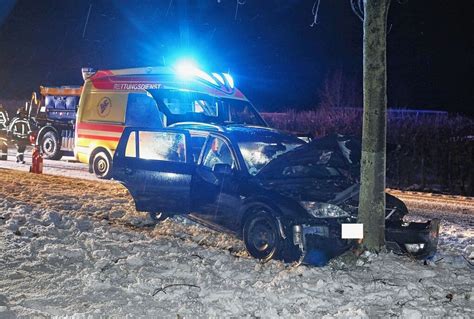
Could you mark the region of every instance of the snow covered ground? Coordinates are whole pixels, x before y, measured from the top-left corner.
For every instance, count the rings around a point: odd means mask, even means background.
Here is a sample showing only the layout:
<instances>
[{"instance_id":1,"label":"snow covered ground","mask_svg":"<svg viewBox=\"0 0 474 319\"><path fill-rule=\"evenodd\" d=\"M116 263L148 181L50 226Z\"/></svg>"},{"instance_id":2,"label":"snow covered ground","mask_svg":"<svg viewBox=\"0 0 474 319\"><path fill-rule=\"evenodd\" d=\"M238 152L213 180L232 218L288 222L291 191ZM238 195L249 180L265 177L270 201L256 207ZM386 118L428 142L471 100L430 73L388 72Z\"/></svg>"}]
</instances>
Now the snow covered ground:
<instances>
[{"instance_id":1,"label":"snow covered ground","mask_svg":"<svg viewBox=\"0 0 474 319\"><path fill-rule=\"evenodd\" d=\"M119 317L231 317L372 318L401 317L405 318L474 317L474 228L472 221L474 212L469 207L457 215L456 209L437 211L432 205L425 211L420 203L411 219L443 217L439 253L428 264L391 254L367 255L357 258L349 254L334 260L323 268L288 265L275 261L262 264L246 255L241 242L228 235L214 232L181 218L170 219L152 228L144 215L134 211L132 200L125 189L116 183L74 179L59 176L37 175L0 168L0 318L19 317L68 317L72 318ZM64 174L73 176L81 171L66 169Z\"/></svg>"}]
</instances>

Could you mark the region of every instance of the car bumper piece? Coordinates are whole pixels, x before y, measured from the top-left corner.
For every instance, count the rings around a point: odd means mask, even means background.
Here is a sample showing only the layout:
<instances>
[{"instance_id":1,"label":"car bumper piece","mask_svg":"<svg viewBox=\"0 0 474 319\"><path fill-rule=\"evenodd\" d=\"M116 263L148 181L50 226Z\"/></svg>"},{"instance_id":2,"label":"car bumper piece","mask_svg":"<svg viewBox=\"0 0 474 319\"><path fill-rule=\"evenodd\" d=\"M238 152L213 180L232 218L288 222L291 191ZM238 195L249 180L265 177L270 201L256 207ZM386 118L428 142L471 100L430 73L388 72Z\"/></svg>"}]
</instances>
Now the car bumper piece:
<instances>
[{"instance_id":1,"label":"car bumper piece","mask_svg":"<svg viewBox=\"0 0 474 319\"><path fill-rule=\"evenodd\" d=\"M407 254L417 259L427 259L432 257L436 252L438 243L440 223L439 219L435 219L422 223L417 222L405 223L391 223L386 225L386 231L385 235L386 239L386 247L395 253L400 254Z\"/></svg>"},{"instance_id":2,"label":"car bumper piece","mask_svg":"<svg viewBox=\"0 0 474 319\"><path fill-rule=\"evenodd\" d=\"M424 223L415 222L407 223L399 222L395 223L387 221L385 231L386 245L387 249L397 254L406 254L418 259L426 259L431 257L436 253L438 241L440 224L438 218ZM353 247L357 244L356 240L341 239L341 226L337 227L333 226L317 225L293 225L293 244L298 247L303 255L310 251L318 250L323 253L329 258L333 258L341 254L345 251Z\"/></svg>"}]
</instances>

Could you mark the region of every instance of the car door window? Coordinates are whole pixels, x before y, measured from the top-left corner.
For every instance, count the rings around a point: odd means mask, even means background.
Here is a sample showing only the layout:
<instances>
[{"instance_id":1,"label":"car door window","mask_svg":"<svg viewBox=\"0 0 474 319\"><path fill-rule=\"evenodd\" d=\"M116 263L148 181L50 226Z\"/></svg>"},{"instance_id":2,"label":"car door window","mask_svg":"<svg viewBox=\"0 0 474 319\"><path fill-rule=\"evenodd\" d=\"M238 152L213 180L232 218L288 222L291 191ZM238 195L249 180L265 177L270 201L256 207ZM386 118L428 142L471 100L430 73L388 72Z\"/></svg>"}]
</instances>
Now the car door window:
<instances>
[{"instance_id":1,"label":"car door window","mask_svg":"<svg viewBox=\"0 0 474 319\"><path fill-rule=\"evenodd\" d=\"M197 163L203 147L207 137L206 135L195 135L191 134L191 138L189 144L191 151L192 158L194 163Z\"/></svg>"},{"instance_id":2,"label":"car door window","mask_svg":"<svg viewBox=\"0 0 474 319\"><path fill-rule=\"evenodd\" d=\"M211 137L208 143L207 143L203 158L203 166L207 167L211 169L213 168L215 164L228 164L232 166L230 167L235 167L234 159L231 151L229 147L222 138L215 137Z\"/></svg>"},{"instance_id":3,"label":"car door window","mask_svg":"<svg viewBox=\"0 0 474 319\"><path fill-rule=\"evenodd\" d=\"M141 128L125 127L114 155L112 170L114 178L122 183L130 192L134 199L137 211L179 213L186 213L190 212L191 184L195 171L196 165L191 162L189 146L190 135L188 130ZM133 151L133 144L135 144L135 151Z\"/></svg>"},{"instance_id":4,"label":"car door window","mask_svg":"<svg viewBox=\"0 0 474 319\"><path fill-rule=\"evenodd\" d=\"M185 137L183 133L167 132L139 131L139 158L143 159L165 161L182 162L186 162L186 152Z\"/></svg>"},{"instance_id":5,"label":"car door window","mask_svg":"<svg viewBox=\"0 0 474 319\"><path fill-rule=\"evenodd\" d=\"M128 139L125 152L125 156L128 157L136 157L136 134L135 132L131 132Z\"/></svg>"}]
</instances>

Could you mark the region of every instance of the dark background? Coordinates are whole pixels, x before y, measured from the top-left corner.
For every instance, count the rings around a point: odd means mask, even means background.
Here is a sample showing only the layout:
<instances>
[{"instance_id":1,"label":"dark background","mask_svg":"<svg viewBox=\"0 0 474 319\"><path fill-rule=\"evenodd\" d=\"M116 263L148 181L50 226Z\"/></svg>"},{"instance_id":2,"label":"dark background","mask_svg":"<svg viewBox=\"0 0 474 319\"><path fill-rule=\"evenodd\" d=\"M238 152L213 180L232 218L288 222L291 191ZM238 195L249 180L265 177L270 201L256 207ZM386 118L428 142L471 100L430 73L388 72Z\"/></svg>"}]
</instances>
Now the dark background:
<instances>
[{"instance_id":1,"label":"dark background","mask_svg":"<svg viewBox=\"0 0 474 319\"><path fill-rule=\"evenodd\" d=\"M82 85L80 68L86 66L104 69L157 65L164 62L170 65L180 57L192 57L205 69L215 71L230 71L235 78L237 85L261 110L276 111L292 108L301 109L313 109L319 105L323 88L328 78L337 73L342 75L342 85L354 88L356 93L348 106L361 106L362 56L362 24L351 10L349 0L321 0L318 24L311 29L313 0L248 0L236 10L236 0L188 1L112 0L68 1L0 0L0 99L26 99L41 85ZM471 0L393 0L389 15L388 56L389 106L445 110L473 115L473 93L474 19ZM89 9L90 15L86 26Z\"/></svg>"}]
</instances>

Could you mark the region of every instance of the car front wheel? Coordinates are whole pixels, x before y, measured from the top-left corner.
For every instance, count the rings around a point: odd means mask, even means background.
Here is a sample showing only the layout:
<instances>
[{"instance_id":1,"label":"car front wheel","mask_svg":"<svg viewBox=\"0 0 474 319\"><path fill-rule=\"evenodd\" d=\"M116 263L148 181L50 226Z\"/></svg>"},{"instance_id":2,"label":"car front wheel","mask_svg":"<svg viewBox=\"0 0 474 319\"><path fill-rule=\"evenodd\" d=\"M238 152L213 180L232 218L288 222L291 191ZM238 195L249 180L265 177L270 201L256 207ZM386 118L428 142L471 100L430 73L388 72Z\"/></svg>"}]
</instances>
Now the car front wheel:
<instances>
[{"instance_id":1,"label":"car front wheel","mask_svg":"<svg viewBox=\"0 0 474 319\"><path fill-rule=\"evenodd\" d=\"M267 261L273 258L277 258L280 256L283 245L283 238L281 238L277 220L268 212L264 210L261 210L248 218L244 224L243 233L243 237L246 248L250 255L263 261Z\"/></svg>"}]
</instances>

